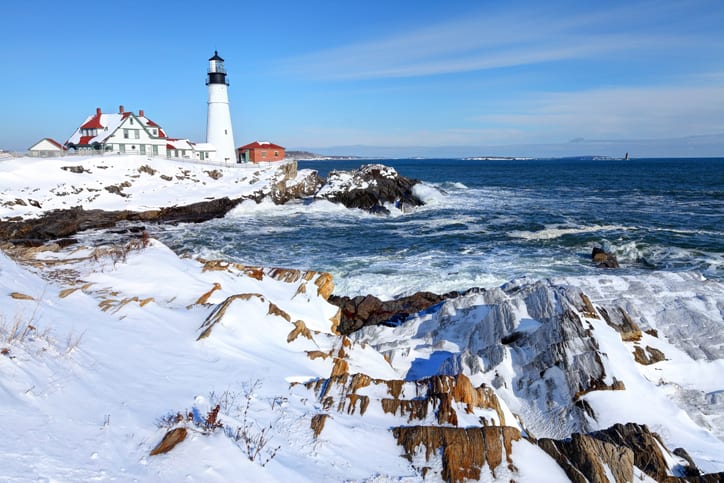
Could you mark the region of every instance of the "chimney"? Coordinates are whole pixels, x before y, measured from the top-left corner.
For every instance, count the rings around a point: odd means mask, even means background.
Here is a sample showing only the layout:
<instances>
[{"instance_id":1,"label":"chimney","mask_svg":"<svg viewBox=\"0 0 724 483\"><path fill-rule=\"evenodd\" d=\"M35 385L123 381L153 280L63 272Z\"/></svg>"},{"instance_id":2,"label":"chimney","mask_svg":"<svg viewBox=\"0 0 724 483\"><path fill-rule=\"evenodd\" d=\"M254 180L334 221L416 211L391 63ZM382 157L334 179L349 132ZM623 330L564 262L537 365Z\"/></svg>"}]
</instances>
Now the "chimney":
<instances>
[{"instance_id":1,"label":"chimney","mask_svg":"<svg viewBox=\"0 0 724 483\"><path fill-rule=\"evenodd\" d=\"M119 107L119 113L122 114L124 113L124 107L125 106L121 105Z\"/></svg>"},{"instance_id":2,"label":"chimney","mask_svg":"<svg viewBox=\"0 0 724 483\"><path fill-rule=\"evenodd\" d=\"M142 110L141 108L139 111L139 117L145 117L144 112L143 108Z\"/></svg>"},{"instance_id":3,"label":"chimney","mask_svg":"<svg viewBox=\"0 0 724 483\"><path fill-rule=\"evenodd\" d=\"M101 115L101 109L102 108L98 107L96 109L96 115Z\"/></svg>"}]
</instances>

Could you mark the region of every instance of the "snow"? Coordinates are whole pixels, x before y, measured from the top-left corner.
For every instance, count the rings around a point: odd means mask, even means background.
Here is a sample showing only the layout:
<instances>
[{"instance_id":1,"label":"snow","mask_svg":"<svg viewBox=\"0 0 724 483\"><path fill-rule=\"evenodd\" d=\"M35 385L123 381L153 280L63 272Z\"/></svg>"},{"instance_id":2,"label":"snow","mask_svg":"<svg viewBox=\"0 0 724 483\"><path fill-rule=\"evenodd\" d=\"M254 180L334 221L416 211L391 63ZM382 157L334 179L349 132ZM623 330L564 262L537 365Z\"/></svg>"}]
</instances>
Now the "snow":
<instances>
[{"instance_id":1,"label":"snow","mask_svg":"<svg viewBox=\"0 0 724 483\"><path fill-rule=\"evenodd\" d=\"M0 184L5 188L0 195L0 218L13 216L34 217L46 211L83 205L85 209L126 210L141 211L191 203L222 197L238 198L267 186L267 181L276 174L276 168L261 168L243 165L224 167L131 155L125 156L108 155L88 157L77 156L54 159L17 158L0 164ZM131 186L122 188L123 196L109 192L105 187L127 183ZM63 167L81 167L84 171L78 174ZM214 179L209 173L214 171L221 173L221 177ZM142 167L152 165L155 173L151 174ZM32 205L31 201L37 202L41 208Z\"/></svg>"},{"instance_id":2,"label":"snow","mask_svg":"<svg viewBox=\"0 0 724 483\"><path fill-rule=\"evenodd\" d=\"M394 327L370 327L343 339L331 329L338 310L321 296L316 283L324 274L263 268L261 275L237 264L182 257L157 240L125 246L121 257L103 247L82 246L40 252L20 263L12 247L0 252L0 381L2 480L85 481L100 479L131 481L420 481L419 463L440 474L440 458L425 461L423 450L409 463L389 428L411 424L437 424L431 411L423 421L383 412L380 401L391 396L383 380L402 380L401 398L419 398L416 379L441 374L465 374L475 387L484 384L497 395L505 423L538 437L569 434L572 423L564 413L571 400L568 372L555 364L540 372L538 356L553 345L557 317L568 311L580 320L581 333L563 332L562 358L578 370L587 371L588 342L595 341L607 384L623 380L625 390L593 390L581 396L596 415L578 424L601 430L615 423L638 422L659 433L669 449L684 447L704 472L724 471L724 428L723 285L694 274L570 277L539 282L515 281L502 288L451 299ZM226 196L237 197L266 189L277 174L276 167L212 167L141 156L108 156L43 159L18 158L0 163L0 217L37 216L47 210L82 205L87 208L144 210ZM523 438L513 443L514 473L503 464L495 470L497 480L567 481L562 469L538 447ZM602 319L579 311L570 301L579 299L579 288L598 307L622 307L642 329L656 329L629 343ZM220 430L206 431L198 424L219 403L221 420L232 431L241 426L258 433L267 428L268 443L258 457L249 459L245 446ZM289 210L339 211L344 209L324 202L284 207L246 201L229 213L228 217L286 216ZM165 455L148 455L169 429L169 416L191 412L195 419L183 423L190 433L186 440ZM346 362L348 375L364 374L375 380L353 393L370 401L363 415L361 405L352 406L348 385L328 379L339 360ZM461 427L477 427L481 417L497 423L501 416L489 407L469 412L455 402ZM637 363L632 355L635 345L661 350L667 359L647 367ZM323 381L333 402L331 406L304 384ZM324 429L315 437L310 425L313 416L327 414ZM128 180L125 198L102 189ZM63 166L82 166L84 173L62 170ZM514 333L522 342L500 343ZM671 468L681 461L665 452ZM218 180L206 173L214 168L223 174ZM481 481L493 481L491 472L483 470ZM649 479L637 469L638 479Z\"/></svg>"}]
</instances>

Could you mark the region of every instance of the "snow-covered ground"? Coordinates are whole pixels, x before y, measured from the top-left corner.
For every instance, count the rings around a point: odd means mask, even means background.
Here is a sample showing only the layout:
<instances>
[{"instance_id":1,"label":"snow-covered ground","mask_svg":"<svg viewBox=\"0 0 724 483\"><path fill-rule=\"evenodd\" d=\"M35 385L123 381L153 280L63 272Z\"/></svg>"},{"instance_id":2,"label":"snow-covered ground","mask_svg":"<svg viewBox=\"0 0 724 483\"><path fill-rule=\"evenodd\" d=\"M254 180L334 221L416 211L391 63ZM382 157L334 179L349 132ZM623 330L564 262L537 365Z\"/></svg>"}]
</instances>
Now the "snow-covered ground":
<instances>
[{"instance_id":1,"label":"snow-covered ground","mask_svg":"<svg viewBox=\"0 0 724 483\"><path fill-rule=\"evenodd\" d=\"M141 211L186 204L222 197L237 198L268 187L270 179L277 173L277 166L260 167L255 165L241 164L225 167L142 156L128 156L109 155L85 157L81 156L42 159L32 158L16 158L0 162L0 219L13 216L32 217L53 209L69 208L82 205L85 209L124 210Z\"/></svg>"},{"instance_id":2,"label":"snow-covered ground","mask_svg":"<svg viewBox=\"0 0 724 483\"><path fill-rule=\"evenodd\" d=\"M639 422L658 432L669 449L684 446L704 472L724 471L722 400L724 392L724 287L694 274L668 274L645 277L574 277L539 282L515 281L502 288L450 300L396 327L369 327L347 338L334 334L339 310L326 301L334 283L326 273L242 266L224 261L179 256L155 239L138 239L119 246L20 249L6 246L0 252L0 426L0 481L419 481L423 466L433 480L443 471L435 456L428 460L422 447L408 461L391 428L420 424L449 426L432 401L427 380L446 373L462 394L477 394L474 404L456 398L451 405L459 427L503 424L538 437L563 437L578 429L603 429L617 422ZM142 210L224 196L235 197L266 188L276 169L203 167L158 159L109 157L53 160L17 159L0 163L0 216L36 216L41 210L79 205L91 208ZM512 442L512 465L483 470L481 480L565 481L565 474L552 458L525 438ZM637 340L627 340L603 319L601 308L611 314L621 306L644 331ZM149 455L170 428L185 428L186 439L166 454ZM667 359L648 366L635 362L634 347L659 349ZM607 389L580 391L588 376L597 376ZM125 197L102 189L129 180ZM42 208L12 202L17 199L38 201ZM573 400L584 400L591 413L581 412ZM61 166L83 166L84 174L63 170ZM224 175L216 180L206 172L215 169ZM403 412L406 403L420 412ZM680 459L669 454L672 468ZM619 380L626 386L610 391ZM400 408L389 412L390 400ZM584 304L585 293L595 309ZM219 415L209 415L218 404Z\"/></svg>"}]
</instances>

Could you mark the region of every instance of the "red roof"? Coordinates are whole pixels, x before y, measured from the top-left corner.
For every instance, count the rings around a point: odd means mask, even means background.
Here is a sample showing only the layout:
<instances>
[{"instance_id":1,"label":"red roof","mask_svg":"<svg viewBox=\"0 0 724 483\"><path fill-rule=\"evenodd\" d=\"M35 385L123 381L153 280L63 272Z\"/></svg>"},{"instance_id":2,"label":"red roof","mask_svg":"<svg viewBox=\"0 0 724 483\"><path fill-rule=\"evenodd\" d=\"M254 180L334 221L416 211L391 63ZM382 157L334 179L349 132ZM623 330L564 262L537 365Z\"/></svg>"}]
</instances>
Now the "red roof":
<instances>
[{"instance_id":1,"label":"red roof","mask_svg":"<svg viewBox=\"0 0 724 483\"><path fill-rule=\"evenodd\" d=\"M254 142L238 148L239 150L250 149L280 149L282 150L286 148L269 142L262 142L256 141Z\"/></svg>"},{"instance_id":2,"label":"red roof","mask_svg":"<svg viewBox=\"0 0 724 483\"><path fill-rule=\"evenodd\" d=\"M79 145L88 145L88 142L96 136L81 136L79 141L78 144Z\"/></svg>"},{"instance_id":3,"label":"red roof","mask_svg":"<svg viewBox=\"0 0 724 483\"><path fill-rule=\"evenodd\" d=\"M98 113L94 115L91 119L81 126L81 129L91 129L95 128L96 129L103 128L103 127L100 122L101 114L99 111Z\"/></svg>"},{"instance_id":4,"label":"red roof","mask_svg":"<svg viewBox=\"0 0 724 483\"><path fill-rule=\"evenodd\" d=\"M51 138L44 138L48 141L57 147L63 150L67 150L67 148L55 140Z\"/></svg>"}]
</instances>

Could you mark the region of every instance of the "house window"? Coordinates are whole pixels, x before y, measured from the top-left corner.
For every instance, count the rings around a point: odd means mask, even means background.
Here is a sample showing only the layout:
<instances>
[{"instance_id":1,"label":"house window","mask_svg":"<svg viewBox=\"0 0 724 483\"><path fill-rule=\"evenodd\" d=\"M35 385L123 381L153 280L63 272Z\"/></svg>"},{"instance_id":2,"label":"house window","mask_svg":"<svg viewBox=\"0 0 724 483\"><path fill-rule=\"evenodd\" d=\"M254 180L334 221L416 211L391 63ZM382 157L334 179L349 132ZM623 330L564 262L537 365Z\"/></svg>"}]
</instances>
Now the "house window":
<instances>
[{"instance_id":1,"label":"house window","mask_svg":"<svg viewBox=\"0 0 724 483\"><path fill-rule=\"evenodd\" d=\"M142 145L144 144L140 145L140 154L145 155L146 153L146 145Z\"/></svg>"},{"instance_id":2,"label":"house window","mask_svg":"<svg viewBox=\"0 0 724 483\"><path fill-rule=\"evenodd\" d=\"M125 153L125 144L119 144L119 152L121 153Z\"/></svg>"},{"instance_id":3,"label":"house window","mask_svg":"<svg viewBox=\"0 0 724 483\"><path fill-rule=\"evenodd\" d=\"M274 156L275 158L279 156L279 152L278 151L274 151Z\"/></svg>"},{"instance_id":4,"label":"house window","mask_svg":"<svg viewBox=\"0 0 724 483\"><path fill-rule=\"evenodd\" d=\"M153 128L155 129L152 129L152 132L154 136L157 136L157 129Z\"/></svg>"},{"instance_id":5,"label":"house window","mask_svg":"<svg viewBox=\"0 0 724 483\"><path fill-rule=\"evenodd\" d=\"M133 118L130 118L129 121L132 126L133 124Z\"/></svg>"},{"instance_id":6,"label":"house window","mask_svg":"<svg viewBox=\"0 0 724 483\"><path fill-rule=\"evenodd\" d=\"M124 139L128 139L129 137L129 131L128 129L124 129L123 131L123 135Z\"/></svg>"},{"instance_id":7,"label":"house window","mask_svg":"<svg viewBox=\"0 0 724 483\"><path fill-rule=\"evenodd\" d=\"M152 151L153 155L158 155L158 147L157 145L153 145L152 147Z\"/></svg>"},{"instance_id":8,"label":"house window","mask_svg":"<svg viewBox=\"0 0 724 483\"><path fill-rule=\"evenodd\" d=\"M135 139L139 139L140 137L140 130L134 130L134 135Z\"/></svg>"}]
</instances>

